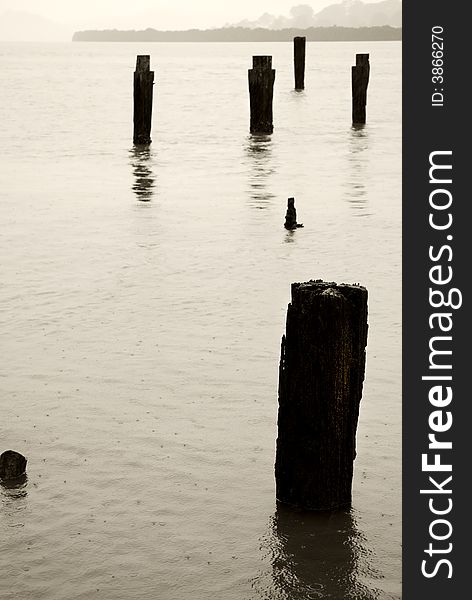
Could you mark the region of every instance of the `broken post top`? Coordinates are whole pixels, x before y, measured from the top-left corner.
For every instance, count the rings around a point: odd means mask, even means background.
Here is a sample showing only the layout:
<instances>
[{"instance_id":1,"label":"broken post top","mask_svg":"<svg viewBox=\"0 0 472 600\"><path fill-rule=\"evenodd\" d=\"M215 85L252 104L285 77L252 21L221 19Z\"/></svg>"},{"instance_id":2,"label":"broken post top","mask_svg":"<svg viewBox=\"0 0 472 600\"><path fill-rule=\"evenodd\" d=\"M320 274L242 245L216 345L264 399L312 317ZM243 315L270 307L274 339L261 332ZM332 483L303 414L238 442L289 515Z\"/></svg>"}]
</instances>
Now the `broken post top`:
<instances>
[{"instance_id":1,"label":"broken post top","mask_svg":"<svg viewBox=\"0 0 472 600\"><path fill-rule=\"evenodd\" d=\"M288 203L288 208L294 207L295 199L294 197L290 197L292 198L288 198L287 205Z\"/></svg>"},{"instance_id":2,"label":"broken post top","mask_svg":"<svg viewBox=\"0 0 472 600\"><path fill-rule=\"evenodd\" d=\"M329 295L338 296L342 296L346 299L351 300L355 297L358 298L363 297L367 298L367 289L359 284L338 284L334 282L326 282L322 280L309 280L311 281L300 283L292 283L291 287L292 303L293 305L297 305L300 299L310 296Z\"/></svg>"},{"instance_id":3,"label":"broken post top","mask_svg":"<svg viewBox=\"0 0 472 600\"><path fill-rule=\"evenodd\" d=\"M136 67L136 71L139 72L149 71L150 69L150 55L139 55L137 56Z\"/></svg>"},{"instance_id":4,"label":"broken post top","mask_svg":"<svg viewBox=\"0 0 472 600\"><path fill-rule=\"evenodd\" d=\"M268 69L272 69L272 56L253 56L253 68Z\"/></svg>"},{"instance_id":5,"label":"broken post top","mask_svg":"<svg viewBox=\"0 0 472 600\"><path fill-rule=\"evenodd\" d=\"M356 54L356 66L369 66L369 54Z\"/></svg>"}]
</instances>

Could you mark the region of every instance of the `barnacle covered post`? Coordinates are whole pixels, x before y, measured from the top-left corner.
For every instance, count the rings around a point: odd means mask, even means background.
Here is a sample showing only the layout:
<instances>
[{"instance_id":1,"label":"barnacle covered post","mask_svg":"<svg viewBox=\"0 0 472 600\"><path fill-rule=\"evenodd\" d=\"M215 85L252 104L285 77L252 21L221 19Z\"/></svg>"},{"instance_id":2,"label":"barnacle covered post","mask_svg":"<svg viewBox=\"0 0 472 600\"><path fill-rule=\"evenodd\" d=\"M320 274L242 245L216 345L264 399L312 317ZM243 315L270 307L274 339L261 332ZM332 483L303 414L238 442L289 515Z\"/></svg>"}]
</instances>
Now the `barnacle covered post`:
<instances>
[{"instance_id":1,"label":"barnacle covered post","mask_svg":"<svg viewBox=\"0 0 472 600\"><path fill-rule=\"evenodd\" d=\"M367 291L363 286L331 283L318 280L305 283L293 283L291 288L292 298L287 311L286 332L282 339L281 356L279 371L279 390L278 433L275 468L276 496L280 502L310 510L330 510L350 506L354 460L356 455L356 434L365 368L365 352L367 341Z\"/></svg>"}]
</instances>

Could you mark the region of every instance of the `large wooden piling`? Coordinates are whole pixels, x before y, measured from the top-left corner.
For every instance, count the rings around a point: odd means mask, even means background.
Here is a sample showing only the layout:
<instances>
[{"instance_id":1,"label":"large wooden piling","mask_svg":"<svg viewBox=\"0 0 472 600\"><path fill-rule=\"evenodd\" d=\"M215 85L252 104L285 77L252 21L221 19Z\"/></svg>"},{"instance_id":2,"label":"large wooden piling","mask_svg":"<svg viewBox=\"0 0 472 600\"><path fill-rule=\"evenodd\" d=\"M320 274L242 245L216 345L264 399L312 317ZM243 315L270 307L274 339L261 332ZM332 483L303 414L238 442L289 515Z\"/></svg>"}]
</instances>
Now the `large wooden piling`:
<instances>
[{"instance_id":1,"label":"large wooden piling","mask_svg":"<svg viewBox=\"0 0 472 600\"><path fill-rule=\"evenodd\" d=\"M248 71L250 102L250 132L257 134L273 133L273 90L275 78L275 71L272 67L272 56L253 56L253 68Z\"/></svg>"},{"instance_id":2,"label":"large wooden piling","mask_svg":"<svg viewBox=\"0 0 472 600\"><path fill-rule=\"evenodd\" d=\"M332 510L350 505L354 459L356 455L356 433L365 369L365 351L367 340L367 289L358 285L335 284L318 280L305 283L294 283L291 288L292 300L288 307L285 335L282 339L279 381L278 433L275 470L277 499L284 503L310 510Z\"/></svg>"},{"instance_id":3,"label":"large wooden piling","mask_svg":"<svg viewBox=\"0 0 472 600\"><path fill-rule=\"evenodd\" d=\"M294 38L294 66L295 86L295 90L304 90L305 68L306 44L306 37L298 37L298 36Z\"/></svg>"},{"instance_id":4,"label":"large wooden piling","mask_svg":"<svg viewBox=\"0 0 472 600\"><path fill-rule=\"evenodd\" d=\"M369 80L370 69L369 54L356 54L356 65L352 67L352 120L353 124L366 124L367 89Z\"/></svg>"},{"instance_id":5,"label":"large wooden piling","mask_svg":"<svg viewBox=\"0 0 472 600\"><path fill-rule=\"evenodd\" d=\"M152 114L153 94L154 72L150 70L150 55L138 55L134 75L134 126L133 143L137 145L151 144L151 130Z\"/></svg>"}]
</instances>

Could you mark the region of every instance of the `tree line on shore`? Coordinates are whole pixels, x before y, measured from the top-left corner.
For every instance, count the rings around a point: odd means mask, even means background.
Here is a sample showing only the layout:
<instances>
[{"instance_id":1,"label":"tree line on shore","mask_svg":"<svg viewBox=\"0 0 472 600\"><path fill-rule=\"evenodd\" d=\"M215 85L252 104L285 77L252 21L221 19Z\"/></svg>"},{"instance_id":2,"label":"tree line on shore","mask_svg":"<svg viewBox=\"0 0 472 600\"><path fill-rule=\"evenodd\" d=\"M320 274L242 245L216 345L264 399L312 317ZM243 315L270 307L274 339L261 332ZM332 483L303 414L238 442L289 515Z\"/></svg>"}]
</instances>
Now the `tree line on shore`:
<instances>
[{"instance_id":1,"label":"tree line on shore","mask_svg":"<svg viewBox=\"0 0 472 600\"><path fill-rule=\"evenodd\" d=\"M262 41L267 42L275 42L292 41L295 36L305 36L308 41L389 41L402 39L402 29L388 26L362 27L313 27L305 29L290 28L275 30L261 28L229 27L204 30L194 29L182 31L161 31L151 28L144 30L91 30L75 32L73 36L73 41L134 42L254 42Z\"/></svg>"}]
</instances>

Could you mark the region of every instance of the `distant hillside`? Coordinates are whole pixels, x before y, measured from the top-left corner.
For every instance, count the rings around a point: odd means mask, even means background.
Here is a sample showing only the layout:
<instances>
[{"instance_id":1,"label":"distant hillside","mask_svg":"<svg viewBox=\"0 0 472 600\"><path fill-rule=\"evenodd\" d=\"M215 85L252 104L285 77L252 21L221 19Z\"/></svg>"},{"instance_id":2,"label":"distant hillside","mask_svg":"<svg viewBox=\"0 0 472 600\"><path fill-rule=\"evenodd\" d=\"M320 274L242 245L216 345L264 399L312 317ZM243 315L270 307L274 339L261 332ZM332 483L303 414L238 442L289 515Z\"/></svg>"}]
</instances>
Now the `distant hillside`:
<instances>
[{"instance_id":1,"label":"distant hillside","mask_svg":"<svg viewBox=\"0 0 472 600\"><path fill-rule=\"evenodd\" d=\"M310 4L302 4L292 7L288 16L279 16L268 13L263 14L260 18L254 21L245 20L230 26L254 28L260 27L272 29L322 27L342 26L347 27L368 27L388 25L392 27L402 27L402 0L383 0L379 2L367 3L360 0L346 0L330 5L316 13Z\"/></svg>"},{"instance_id":2,"label":"distant hillside","mask_svg":"<svg viewBox=\"0 0 472 600\"><path fill-rule=\"evenodd\" d=\"M307 41L376 41L402 40L402 29L388 26L364 27L336 27L311 27L306 29L290 28L275 30L260 28L228 27L216 29L202 30L195 29L184 31L160 31L149 28L141 31L133 30L124 31L118 30L97 30L81 31L74 33L72 41L79 42L208 42L255 42L264 41L268 42L291 41L294 36L306 36Z\"/></svg>"},{"instance_id":3,"label":"distant hillside","mask_svg":"<svg viewBox=\"0 0 472 600\"><path fill-rule=\"evenodd\" d=\"M388 25L395 27L401 27L402 23L402 4L401 0L383 0L379 2L365 3L359 0L346 0L339 4L331 5L320 11L315 17L315 22L309 25L318 26L329 26L333 25L354 27Z\"/></svg>"}]
</instances>

